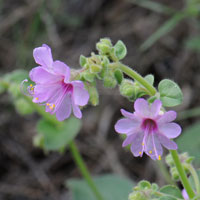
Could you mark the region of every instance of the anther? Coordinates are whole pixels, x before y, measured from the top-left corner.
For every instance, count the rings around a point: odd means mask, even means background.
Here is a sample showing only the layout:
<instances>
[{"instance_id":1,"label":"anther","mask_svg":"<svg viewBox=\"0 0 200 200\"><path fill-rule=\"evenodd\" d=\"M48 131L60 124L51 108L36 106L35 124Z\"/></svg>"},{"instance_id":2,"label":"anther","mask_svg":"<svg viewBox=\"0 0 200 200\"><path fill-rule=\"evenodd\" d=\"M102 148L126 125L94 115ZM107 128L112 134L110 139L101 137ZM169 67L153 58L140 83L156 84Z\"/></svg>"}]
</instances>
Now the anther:
<instances>
[{"instance_id":1,"label":"anther","mask_svg":"<svg viewBox=\"0 0 200 200\"><path fill-rule=\"evenodd\" d=\"M161 160L161 156L159 154L158 159L159 160Z\"/></svg>"},{"instance_id":2,"label":"anther","mask_svg":"<svg viewBox=\"0 0 200 200\"><path fill-rule=\"evenodd\" d=\"M152 154L152 151L150 149L149 154Z\"/></svg>"},{"instance_id":3,"label":"anther","mask_svg":"<svg viewBox=\"0 0 200 200\"><path fill-rule=\"evenodd\" d=\"M142 146L144 146L144 142L143 141Z\"/></svg>"},{"instance_id":4,"label":"anther","mask_svg":"<svg viewBox=\"0 0 200 200\"><path fill-rule=\"evenodd\" d=\"M140 156L142 153L143 152L139 152Z\"/></svg>"},{"instance_id":5,"label":"anther","mask_svg":"<svg viewBox=\"0 0 200 200\"><path fill-rule=\"evenodd\" d=\"M40 98L37 97L34 99L38 100Z\"/></svg>"}]
</instances>

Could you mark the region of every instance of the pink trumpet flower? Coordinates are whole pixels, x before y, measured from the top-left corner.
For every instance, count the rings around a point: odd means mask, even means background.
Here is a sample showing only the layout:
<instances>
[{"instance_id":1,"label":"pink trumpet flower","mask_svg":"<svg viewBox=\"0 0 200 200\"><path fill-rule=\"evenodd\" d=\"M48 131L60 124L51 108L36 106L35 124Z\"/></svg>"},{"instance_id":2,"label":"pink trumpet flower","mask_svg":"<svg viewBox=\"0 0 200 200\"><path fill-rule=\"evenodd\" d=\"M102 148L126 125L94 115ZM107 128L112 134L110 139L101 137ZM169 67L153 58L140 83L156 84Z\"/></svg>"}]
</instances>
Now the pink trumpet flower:
<instances>
[{"instance_id":1,"label":"pink trumpet flower","mask_svg":"<svg viewBox=\"0 0 200 200\"><path fill-rule=\"evenodd\" d=\"M135 101L134 106L135 112L133 113L128 112L121 108L121 113L125 118L119 119L115 125L115 131L121 134L126 134L127 136L123 143L123 147L131 144L131 151L135 157L140 156L141 158L144 152L154 160L160 160L163 153L163 146L168 149L177 149L177 144L173 141L169 139L175 138L180 135L181 131L181 127L177 124L172 122L176 117L176 111L169 111L164 113L161 111L162 103L160 100L155 100L150 106L145 99L140 98Z\"/></svg>"},{"instance_id":2,"label":"pink trumpet flower","mask_svg":"<svg viewBox=\"0 0 200 200\"><path fill-rule=\"evenodd\" d=\"M46 112L53 114L55 113L58 120L61 121L69 117L72 110L74 114L77 118L81 118L82 114L79 106L84 106L88 103L89 95L87 91L84 87L83 82L78 80L70 80L70 68L64 63L60 61L53 61L50 47L44 44L42 46L34 49L33 54L35 61L39 66L32 69L29 74L30 78L35 84L33 87L32 83L28 88L29 95L33 97L33 102L46 106Z\"/></svg>"}]
</instances>

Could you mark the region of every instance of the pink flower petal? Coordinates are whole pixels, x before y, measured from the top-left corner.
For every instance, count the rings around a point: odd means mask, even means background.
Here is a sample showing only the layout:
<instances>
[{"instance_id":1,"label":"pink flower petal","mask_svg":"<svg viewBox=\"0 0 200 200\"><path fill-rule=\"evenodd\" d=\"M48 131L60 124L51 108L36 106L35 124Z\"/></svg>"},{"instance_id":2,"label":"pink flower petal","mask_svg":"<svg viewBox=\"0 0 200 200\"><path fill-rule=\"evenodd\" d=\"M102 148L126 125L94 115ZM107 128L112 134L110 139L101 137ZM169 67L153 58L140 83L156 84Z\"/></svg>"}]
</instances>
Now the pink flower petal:
<instances>
[{"instance_id":1,"label":"pink flower petal","mask_svg":"<svg viewBox=\"0 0 200 200\"><path fill-rule=\"evenodd\" d=\"M144 135L144 132L137 132L135 136L134 141L131 146L131 152L132 152L134 156L139 157L137 156L142 156L143 152L142 151L143 148L142 143Z\"/></svg>"},{"instance_id":2,"label":"pink flower petal","mask_svg":"<svg viewBox=\"0 0 200 200\"><path fill-rule=\"evenodd\" d=\"M53 69L55 73L61 76L64 76L64 82L67 83L69 82L70 78L70 68L64 63L60 61L56 61L54 62L53 63Z\"/></svg>"},{"instance_id":3,"label":"pink flower petal","mask_svg":"<svg viewBox=\"0 0 200 200\"><path fill-rule=\"evenodd\" d=\"M146 145L145 148L145 150L146 154L150 156L153 160L160 159L163 153L163 149L160 143L160 142L157 137L155 133L152 133L148 135L147 141L145 145Z\"/></svg>"},{"instance_id":4,"label":"pink flower petal","mask_svg":"<svg viewBox=\"0 0 200 200\"><path fill-rule=\"evenodd\" d=\"M174 120L175 120L177 115L175 111L170 111L166 112L159 118L157 122L159 123L157 124L161 124L160 125L164 123L168 123Z\"/></svg>"},{"instance_id":5,"label":"pink flower petal","mask_svg":"<svg viewBox=\"0 0 200 200\"><path fill-rule=\"evenodd\" d=\"M75 88L76 87L84 88L84 83L82 81L76 80L71 82Z\"/></svg>"},{"instance_id":6,"label":"pink flower petal","mask_svg":"<svg viewBox=\"0 0 200 200\"><path fill-rule=\"evenodd\" d=\"M81 87L77 86L76 87L77 83L74 84L72 81L73 87L75 84L75 87L73 89L73 97L75 105L84 106L88 103L89 98L89 94L87 90Z\"/></svg>"},{"instance_id":7,"label":"pink flower petal","mask_svg":"<svg viewBox=\"0 0 200 200\"><path fill-rule=\"evenodd\" d=\"M35 48L33 52L33 56L35 60L36 63L46 68L52 68L53 60L50 47L46 46L48 45L44 45L41 47Z\"/></svg>"},{"instance_id":8,"label":"pink flower petal","mask_svg":"<svg viewBox=\"0 0 200 200\"><path fill-rule=\"evenodd\" d=\"M137 136L137 132L134 132L136 133L128 134L122 145L122 147L124 147L134 142L135 137Z\"/></svg>"},{"instance_id":9,"label":"pink flower petal","mask_svg":"<svg viewBox=\"0 0 200 200\"><path fill-rule=\"evenodd\" d=\"M149 117L151 114L150 109L148 103L145 99L141 98L139 98L135 101L134 106L135 112L142 117Z\"/></svg>"},{"instance_id":10,"label":"pink flower petal","mask_svg":"<svg viewBox=\"0 0 200 200\"><path fill-rule=\"evenodd\" d=\"M161 134L158 134L158 138L160 142L164 147L168 149L172 149L176 150L177 148L177 144L173 141L172 141L168 138L165 136Z\"/></svg>"},{"instance_id":11,"label":"pink flower petal","mask_svg":"<svg viewBox=\"0 0 200 200\"><path fill-rule=\"evenodd\" d=\"M46 83L48 84L57 82L61 80L62 78L62 77L54 75L45 70L44 68L40 67L36 67L32 69L29 74L31 80L36 83L42 84Z\"/></svg>"},{"instance_id":12,"label":"pink flower petal","mask_svg":"<svg viewBox=\"0 0 200 200\"><path fill-rule=\"evenodd\" d=\"M152 117L156 117L159 113L162 106L162 102L161 101L157 99L158 100L155 100L152 104L150 108L151 115Z\"/></svg>"},{"instance_id":13,"label":"pink flower petal","mask_svg":"<svg viewBox=\"0 0 200 200\"><path fill-rule=\"evenodd\" d=\"M80 119L81 117L82 119L82 113L79 107L80 106L78 106L73 103L72 104L73 112L75 116L76 117Z\"/></svg>"},{"instance_id":14,"label":"pink flower petal","mask_svg":"<svg viewBox=\"0 0 200 200\"><path fill-rule=\"evenodd\" d=\"M160 125L158 128L160 133L161 133L167 137L170 138L175 138L180 135L181 131L181 128L178 124L174 123L165 123L167 124Z\"/></svg>"},{"instance_id":15,"label":"pink flower petal","mask_svg":"<svg viewBox=\"0 0 200 200\"><path fill-rule=\"evenodd\" d=\"M126 134L132 131L134 131L134 129L137 129L139 125L140 124L136 121L130 119L124 118L119 120L118 120L116 124L115 123L115 128L116 132L124 134Z\"/></svg>"},{"instance_id":16,"label":"pink flower petal","mask_svg":"<svg viewBox=\"0 0 200 200\"><path fill-rule=\"evenodd\" d=\"M65 98L64 98L56 112L56 116L59 121L62 121L66 119L70 116L71 112L71 99L69 95L66 95Z\"/></svg>"},{"instance_id":17,"label":"pink flower petal","mask_svg":"<svg viewBox=\"0 0 200 200\"><path fill-rule=\"evenodd\" d=\"M131 119L135 118L134 113L131 113L123 109L120 109L121 112L124 117Z\"/></svg>"}]
</instances>

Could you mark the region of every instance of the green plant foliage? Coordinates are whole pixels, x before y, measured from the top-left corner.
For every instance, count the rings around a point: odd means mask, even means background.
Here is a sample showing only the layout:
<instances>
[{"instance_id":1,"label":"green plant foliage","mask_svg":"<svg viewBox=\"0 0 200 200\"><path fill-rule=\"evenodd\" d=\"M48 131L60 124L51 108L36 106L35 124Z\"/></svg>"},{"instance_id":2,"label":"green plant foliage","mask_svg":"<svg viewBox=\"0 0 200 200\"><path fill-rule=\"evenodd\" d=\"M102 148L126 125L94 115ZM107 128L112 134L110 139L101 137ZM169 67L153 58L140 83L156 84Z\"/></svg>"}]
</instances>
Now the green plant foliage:
<instances>
[{"instance_id":1,"label":"green plant foliage","mask_svg":"<svg viewBox=\"0 0 200 200\"><path fill-rule=\"evenodd\" d=\"M34 112L34 108L30 106L30 104L23 98L19 98L15 100L14 103L16 109L19 114L24 115L30 114Z\"/></svg>"},{"instance_id":2,"label":"green plant foliage","mask_svg":"<svg viewBox=\"0 0 200 200\"><path fill-rule=\"evenodd\" d=\"M128 179L120 177L116 175L108 174L109 175L105 175L97 177L93 179L97 187L105 200L123 200L127 199L128 195L131 191L133 186L133 182L132 182ZM84 180L76 179L71 179L66 182L66 186L71 190L72 194L73 200L93 200L96 198L95 197L87 184Z\"/></svg>"},{"instance_id":3,"label":"green plant foliage","mask_svg":"<svg viewBox=\"0 0 200 200\"><path fill-rule=\"evenodd\" d=\"M120 69L116 69L114 72L115 79L117 80L118 84L122 84L120 83L122 82L124 77L123 78L123 74L121 70Z\"/></svg>"},{"instance_id":4,"label":"green plant foliage","mask_svg":"<svg viewBox=\"0 0 200 200\"><path fill-rule=\"evenodd\" d=\"M176 106L182 103L183 95L181 90L178 85L174 82L170 80L166 79L165 79L161 81L158 86L158 89L160 93L160 99L165 107L171 107Z\"/></svg>"},{"instance_id":5,"label":"green plant foliage","mask_svg":"<svg viewBox=\"0 0 200 200\"><path fill-rule=\"evenodd\" d=\"M60 123L60 126L56 126L53 124L43 119L39 121L37 127L38 133L42 135L44 140L42 148L47 151L52 150L58 151L64 148L75 138L79 131L81 127L81 122L79 119L72 117L62 123Z\"/></svg>"},{"instance_id":6,"label":"green plant foliage","mask_svg":"<svg viewBox=\"0 0 200 200\"><path fill-rule=\"evenodd\" d=\"M160 192L165 193L163 194L174 196L172 197L182 198L182 195L180 190L175 186L169 185L167 185L163 187L160 189Z\"/></svg>"},{"instance_id":7,"label":"green plant foliage","mask_svg":"<svg viewBox=\"0 0 200 200\"><path fill-rule=\"evenodd\" d=\"M194 163L200 165L200 153L199 155L200 149L200 140L196 138L199 138L200 123L197 123L187 128L176 141L178 145L180 151L182 152L187 151L189 154L190 155L195 157Z\"/></svg>"},{"instance_id":8,"label":"green plant foliage","mask_svg":"<svg viewBox=\"0 0 200 200\"><path fill-rule=\"evenodd\" d=\"M195 38L191 38L186 41L185 46L190 49L198 51L200 51L200 37L193 37Z\"/></svg>"},{"instance_id":9,"label":"green plant foliage","mask_svg":"<svg viewBox=\"0 0 200 200\"><path fill-rule=\"evenodd\" d=\"M87 62L87 58L85 56L81 55L79 59L80 66L84 67Z\"/></svg>"},{"instance_id":10,"label":"green plant foliage","mask_svg":"<svg viewBox=\"0 0 200 200\"><path fill-rule=\"evenodd\" d=\"M183 152L187 151L189 154L190 155L195 157L194 163L200 165L200 153L199 155L200 149L200 140L198 139L199 137L200 123L197 123L187 128L176 141L178 145L180 151Z\"/></svg>"},{"instance_id":11,"label":"green plant foliage","mask_svg":"<svg viewBox=\"0 0 200 200\"><path fill-rule=\"evenodd\" d=\"M126 55L127 54L127 50L125 44L120 40L115 44L114 49L114 53L115 55L118 59L119 60L123 59Z\"/></svg>"},{"instance_id":12,"label":"green plant foliage","mask_svg":"<svg viewBox=\"0 0 200 200\"><path fill-rule=\"evenodd\" d=\"M143 78L150 84L153 85L154 83L154 76L151 74L147 75Z\"/></svg>"},{"instance_id":13,"label":"green plant foliage","mask_svg":"<svg viewBox=\"0 0 200 200\"><path fill-rule=\"evenodd\" d=\"M14 71L5 75L4 78L5 81L10 82L20 83L25 79L28 77L28 72L24 70L18 69L19 70L14 70Z\"/></svg>"}]
</instances>

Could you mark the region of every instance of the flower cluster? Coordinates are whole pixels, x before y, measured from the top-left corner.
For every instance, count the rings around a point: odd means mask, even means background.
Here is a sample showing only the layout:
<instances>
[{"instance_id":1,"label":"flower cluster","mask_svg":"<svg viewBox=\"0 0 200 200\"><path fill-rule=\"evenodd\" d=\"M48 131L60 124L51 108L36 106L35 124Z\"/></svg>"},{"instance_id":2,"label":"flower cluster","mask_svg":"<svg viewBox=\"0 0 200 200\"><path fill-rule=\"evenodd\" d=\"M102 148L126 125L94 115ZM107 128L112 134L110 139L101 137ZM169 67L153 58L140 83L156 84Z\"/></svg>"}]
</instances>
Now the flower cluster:
<instances>
[{"instance_id":1,"label":"flower cluster","mask_svg":"<svg viewBox=\"0 0 200 200\"><path fill-rule=\"evenodd\" d=\"M50 47L44 44L43 43L42 47L35 48L33 52L33 56L36 63L40 65L32 69L29 74L30 78L35 84L34 86L31 84L28 89L29 93L33 98L33 102L46 106L46 112L53 114L55 113L58 120L61 121L69 117L72 110L74 114L77 118L81 118L82 114L79 106L84 106L88 103L89 95L87 91L84 87L83 82L78 80L70 80L70 68L64 63L60 61L53 61Z\"/></svg>"},{"instance_id":2,"label":"flower cluster","mask_svg":"<svg viewBox=\"0 0 200 200\"><path fill-rule=\"evenodd\" d=\"M140 98L135 101L134 108L136 112L132 113L128 112L121 108L121 113L125 118L118 120L115 126L115 130L119 133L128 135L123 143L123 147L131 144L131 150L134 156L142 156L144 152L153 159L156 160L156 159L160 160L163 153L162 145L168 149L177 149L176 143L169 139L175 138L181 133L181 129L179 125L172 122L176 117L176 112L170 111L163 113L161 110L162 104L160 100L155 100L150 106L145 99Z\"/></svg>"}]
</instances>

